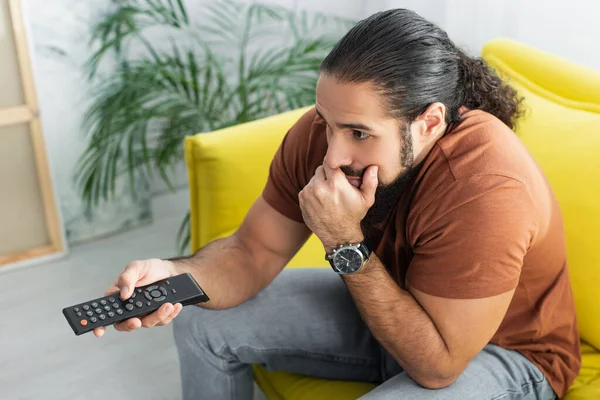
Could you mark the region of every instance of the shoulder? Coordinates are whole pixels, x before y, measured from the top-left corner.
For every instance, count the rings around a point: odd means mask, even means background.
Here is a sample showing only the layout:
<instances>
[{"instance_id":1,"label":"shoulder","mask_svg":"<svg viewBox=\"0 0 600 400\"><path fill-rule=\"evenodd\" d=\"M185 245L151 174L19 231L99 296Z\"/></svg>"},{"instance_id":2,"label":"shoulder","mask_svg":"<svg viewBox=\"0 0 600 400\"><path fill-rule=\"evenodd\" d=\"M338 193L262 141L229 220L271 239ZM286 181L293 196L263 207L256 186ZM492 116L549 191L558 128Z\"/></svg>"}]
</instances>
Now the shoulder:
<instances>
[{"instance_id":1,"label":"shoulder","mask_svg":"<svg viewBox=\"0 0 600 400\"><path fill-rule=\"evenodd\" d=\"M445 136L437 142L437 146L442 153L452 176L456 179L463 179L473 175L500 175L526 182L526 172L535 167L533 159L524 145L514 131L493 115L481 110L471 110L464 113L462 121Z\"/></svg>"},{"instance_id":2,"label":"shoulder","mask_svg":"<svg viewBox=\"0 0 600 400\"><path fill-rule=\"evenodd\" d=\"M535 205L539 193L537 189L543 178L533 158L515 133L507 126L491 114L478 110L465 112L463 120L442 138L438 142L426 159L418 178L409 216L410 231L414 234L423 230L427 224L441 218L455 218L459 213L461 218L477 221L495 216L498 224L503 216L496 211L503 210L514 215L527 217L532 226L537 225L538 214ZM521 205L515 208L515 202Z\"/></svg>"},{"instance_id":3,"label":"shoulder","mask_svg":"<svg viewBox=\"0 0 600 400\"><path fill-rule=\"evenodd\" d=\"M297 179L297 186L299 190L308 183L317 167L321 164L325 156L327 149L327 142L324 121L318 116L314 107L300 117L289 130L284 138L279 151L279 156L288 170L295 171Z\"/></svg>"},{"instance_id":4,"label":"shoulder","mask_svg":"<svg viewBox=\"0 0 600 400\"><path fill-rule=\"evenodd\" d=\"M291 127L287 133L285 139L287 141L292 141L297 142L296 144L303 147L308 146L311 141L315 141L322 136L321 133L324 133L325 129L324 121L320 118L316 112L316 108L312 107L301 116Z\"/></svg>"}]
</instances>

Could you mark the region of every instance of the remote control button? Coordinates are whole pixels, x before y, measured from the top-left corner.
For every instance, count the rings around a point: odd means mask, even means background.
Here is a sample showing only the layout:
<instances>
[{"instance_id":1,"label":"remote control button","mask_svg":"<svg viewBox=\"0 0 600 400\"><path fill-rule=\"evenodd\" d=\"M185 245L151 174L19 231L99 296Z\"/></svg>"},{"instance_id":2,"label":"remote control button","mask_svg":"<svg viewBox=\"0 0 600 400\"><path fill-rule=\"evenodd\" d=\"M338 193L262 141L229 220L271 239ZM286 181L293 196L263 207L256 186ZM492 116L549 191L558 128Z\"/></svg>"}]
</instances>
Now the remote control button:
<instances>
[{"instance_id":1,"label":"remote control button","mask_svg":"<svg viewBox=\"0 0 600 400\"><path fill-rule=\"evenodd\" d=\"M89 310L91 311L87 311L86 314L86 315L90 317L94 315L93 311Z\"/></svg>"},{"instance_id":2,"label":"remote control button","mask_svg":"<svg viewBox=\"0 0 600 400\"><path fill-rule=\"evenodd\" d=\"M141 294L142 290L141 288L137 288L136 290L139 294L140 292Z\"/></svg>"},{"instance_id":3,"label":"remote control button","mask_svg":"<svg viewBox=\"0 0 600 400\"><path fill-rule=\"evenodd\" d=\"M106 305L107 304L106 299L105 301L104 299L100 301L101 306L102 305Z\"/></svg>"},{"instance_id":4,"label":"remote control button","mask_svg":"<svg viewBox=\"0 0 600 400\"><path fill-rule=\"evenodd\" d=\"M92 308L96 308L98 307L98 303L97 302L93 302L91 305Z\"/></svg>"},{"instance_id":5,"label":"remote control button","mask_svg":"<svg viewBox=\"0 0 600 400\"><path fill-rule=\"evenodd\" d=\"M116 309L118 309L120 307L118 303L113 303L112 307Z\"/></svg>"},{"instance_id":6,"label":"remote control button","mask_svg":"<svg viewBox=\"0 0 600 400\"><path fill-rule=\"evenodd\" d=\"M80 321L80 323L82 326L86 326L88 322L87 320L83 319Z\"/></svg>"},{"instance_id":7,"label":"remote control button","mask_svg":"<svg viewBox=\"0 0 600 400\"><path fill-rule=\"evenodd\" d=\"M75 311L73 312L79 312L79 308L77 307L76 306L73 310Z\"/></svg>"},{"instance_id":8,"label":"remote control button","mask_svg":"<svg viewBox=\"0 0 600 400\"><path fill-rule=\"evenodd\" d=\"M161 292L157 290L154 290L151 292L151 296L154 298L160 297L161 296Z\"/></svg>"},{"instance_id":9,"label":"remote control button","mask_svg":"<svg viewBox=\"0 0 600 400\"><path fill-rule=\"evenodd\" d=\"M106 318L107 317L103 314L100 314L99 317L101 320L105 320Z\"/></svg>"},{"instance_id":10,"label":"remote control button","mask_svg":"<svg viewBox=\"0 0 600 400\"><path fill-rule=\"evenodd\" d=\"M148 287L146 290L150 292L159 288L158 287L157 285L153 285L153 286Z\"/></svg>"},{"instance_id":11,"label":"remote control button","mask_svg":"<svg viewBox=\"0 0 600 400\"><path fill-rule=\"evenodd\" d=\"M110 303L114 303L115 301L116 300L112 297L109 297L108 300Z\"/></svg>"},{"instance_id":12,"label":"remote control button","mask_svg":"<svg viewBox=\"0 0 600 400\"><path fill-rule=\"evenodd\" d=\"M130 304L134 303L134 301L131 297L128 301L129 304L130 302Z\"/></svg>"},{"instance_id":13,"label":"remote control button","mask_svg":"<svg viewBox=\"0 0 600 400\"><path fill-rule=\"evenodd\" d=\"M98 314L101 314L102 313L102 309L98 308L94 311Z\"/></svg>"},{"instance_id":14,"label":"remote control button","mask_svg":"<svg viewBox=\"0 0 600 400\"><path fill-rule=\"evenodd\" d=\"M162 297L156 298L153 300L156 302L160 302L166 299L166 297L164 296L160 296Z\"/></svg>"},{"instance_id":15,"label":"remote control button","mask_svg":"<svg viewBox=\"0 0 600 400\"><path fill-rule=\"evenodd\" d=\"M168 285L170 285L170 281L168 280L167 280L164 282Z\"/></svg>"},{"instance_id":16,"label":"remote control button","mask_svg":"<svg viewBox=\"0 0 600 400\"><path fill-rule=\"evenodd\" d=\"M76 314L79 318L80 316L81 318L82 314L81 312L77 312Z\"/></svg>"},{"instance_id":17,"label":"remote control button","mask_svg":"<svg viewBox=\"0 0 600 400\"><path fill-rule=\"evenodd\" d=\"M144 304L140 301L138 301L135 303L136 307L141 308L143 305Z\"/></svg>"},{"instance_id":18,"label":"remote control button","mask_svg":"<svg viewBox=\"0 0 600 400\"><path fill-rule=\"evenodd\" d=\"M122 315L123 314L123 310L119 308L119 309L116 310L117 314Z\"/></svg>"},{"instance_id":19,"label":"remote control button","mask_svg":"<svg viewBox=\"0 0 600 400\"><path fill-rule=\"evenodd\" d=\"M96 317L92 317L91 316L90 321L93 323L97 322L97 318Z\"/></svg>"},{"instance_id":20,"label":"remote control button","mask_svg":"<svg viewBox=\"0 0 600 400\"><path fill-rule=\"evenodd\" d=\"M87 311L88 310L90 309L89 305L85 304L87 305L84 305L82 306L83 310Z\"/></svg>"},{"instance_id":21,"label":"remote control button","mask_svg":"<svg viewBox=\"0 0 600 400\"><path fill-rule=\"evenodd\" d=\"M176 289L172 288L174 289L171 289L172 293L175 294L176 293Z\"/></svg>"},{"instance_id":22,"label":"remote control button","mask_svg":"<svg viewBox=\"0 0 600 400\"><path fill-rule=\"evenodd\" d=\"M146 298L146 299L151 300L152 300L152 298L150 294L146 291L145 290L144 295Z\"/></svg>"},{"instance_id":23,"label":"remote control button","mask_svg":"<svg viewBox=\"0 0 600 400\"><path fill-rule=\"evenodd\" d=\"M128 304L124 307L126 307L126 309L130 311L134 309L134 306L132 304Z\"/></svg>"},{"instance_id":24,"label":"remote control button","mask_svg":"<svg viewBox=\"0 0 600 400\"><path fill-rule=\"evenodd\" d=\"M168 294L165 288L161 287L159 289L165 297Z\"/></svg>"},{"instance_id":25,"label":"remote control button","mask_svg":"<svg viewBox=\"0 0 600 400\"><path fill-rule=\"evenodd\" d=\"M111 309L111 307L107 305L102 308L106 311L110 311Z\"/></svg>"},{"instance_id":26,"label":"remote control button","mask_svg":"<svg viewBox=\"0 0 600 400\"><path fill-rule=\"evenodd\" d=\"M110 318L111 318L115 316L114 312L110 311L107 313Z\"/></svg>"},{"instance_id":27,"label":"remote control button","mask_svg":"<svg viewBox=\"0 0 600 400\"><path fill-rule=\"evenodd\" d=\"M133 292L131 296L129 297L132 299L136 297L136 292Z\"/></svg>"},{"instance_id":28,"label":"remote control button","mask_svg":"<svg viewBox=\"0 0 600 400\"><path fill-rule=\"evenodd\" d=\"M151 301L147 301L146 304L147 306L151 306L152 304L152 302Z\"/></svg>"}]
</instances>

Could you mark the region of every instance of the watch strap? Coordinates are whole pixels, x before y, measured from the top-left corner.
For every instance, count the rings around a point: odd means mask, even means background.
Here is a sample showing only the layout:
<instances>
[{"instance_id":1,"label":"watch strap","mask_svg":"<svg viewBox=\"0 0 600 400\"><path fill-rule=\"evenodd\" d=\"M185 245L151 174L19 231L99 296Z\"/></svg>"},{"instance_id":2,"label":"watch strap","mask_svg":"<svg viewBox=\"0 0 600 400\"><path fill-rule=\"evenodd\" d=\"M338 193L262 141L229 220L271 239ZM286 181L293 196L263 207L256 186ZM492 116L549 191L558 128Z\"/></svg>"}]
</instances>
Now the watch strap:
<instances>
[{"instance_id":1,"label":"watch strap","mask_svg":"<svg viewBox=\"0 0 600 400\"><path fill-rule=\"evenodd\" d=\"M371 250L366 239L361 242L360 242L358 247L362 254L363 254L365 261L366 262L369 258L371 254Z\"/></svg>"}]
</instances>

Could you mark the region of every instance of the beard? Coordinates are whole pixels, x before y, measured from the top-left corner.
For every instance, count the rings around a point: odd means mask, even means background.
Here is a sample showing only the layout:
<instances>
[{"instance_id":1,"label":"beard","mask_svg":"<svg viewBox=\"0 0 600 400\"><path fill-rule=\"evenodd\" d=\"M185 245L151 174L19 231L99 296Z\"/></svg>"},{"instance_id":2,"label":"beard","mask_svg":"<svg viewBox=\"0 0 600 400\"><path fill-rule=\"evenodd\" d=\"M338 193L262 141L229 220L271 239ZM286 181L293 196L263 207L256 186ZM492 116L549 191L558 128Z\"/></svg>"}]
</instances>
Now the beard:
<instances>
[{"instance_id":1,"label":"beard","mask_svg":"<svg viewBox=\"0 0 600 400\"><path fill-rule=\"evenodd\" d=\"M393 207L395 207L399 198L408 182L414 177L418 170L413 161L414 157L412 137L408 130L401 135L404 137L400 154L400 163L404 170L390 184L379 184L376 190L374 204L369 209L361 222L361 226L365 232L369 231L383 223ZM367 168L360 170L354 170L347 166L341 167L341 169L346 175L351 176L362 177Z\"/></svg>"}]
</instances>

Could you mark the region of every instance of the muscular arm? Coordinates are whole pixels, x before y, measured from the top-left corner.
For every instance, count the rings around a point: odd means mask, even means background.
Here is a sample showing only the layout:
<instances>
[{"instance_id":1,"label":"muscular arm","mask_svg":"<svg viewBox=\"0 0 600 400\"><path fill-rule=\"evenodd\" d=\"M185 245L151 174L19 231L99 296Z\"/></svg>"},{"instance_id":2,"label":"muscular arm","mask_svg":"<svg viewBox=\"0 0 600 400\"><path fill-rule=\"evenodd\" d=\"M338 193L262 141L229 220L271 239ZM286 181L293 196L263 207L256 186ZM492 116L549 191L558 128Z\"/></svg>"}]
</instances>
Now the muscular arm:
<instances>
[{"instance_id":1,"label":"muscular arm","mask_svg":"<svg viewBox=\"0 0 600 400\"><path fill-rule=\"evenodd\" d=\"M422 386L432 389L448 386L460 375L470 361L489 341L500 324L512 297L514 290L497 296L480 299L449 299L431 296L410 287L405 291L395 283L377 256L373 253L363 272L351 275L342 275L353 297L361 315L377 339L402 367L410 377Z\"/></svg>"},{"instance_id":2,"label":"muscular arm","mask_svg":"<svg viewBox=\"0 0 600 400\"><path fill-rule=\"evenodd\" d=\"M310 235L310 231L305 225L287 218L271 207L263 198L259 197L253 205L238 230L231 236L211 242L189 257L170 259L177 273L189 272L198 282L212 300L198 305L202 307L217 309L229 308L240 304L251 298L268 285L302 246Z\"/></svg>"}]
</instances>

